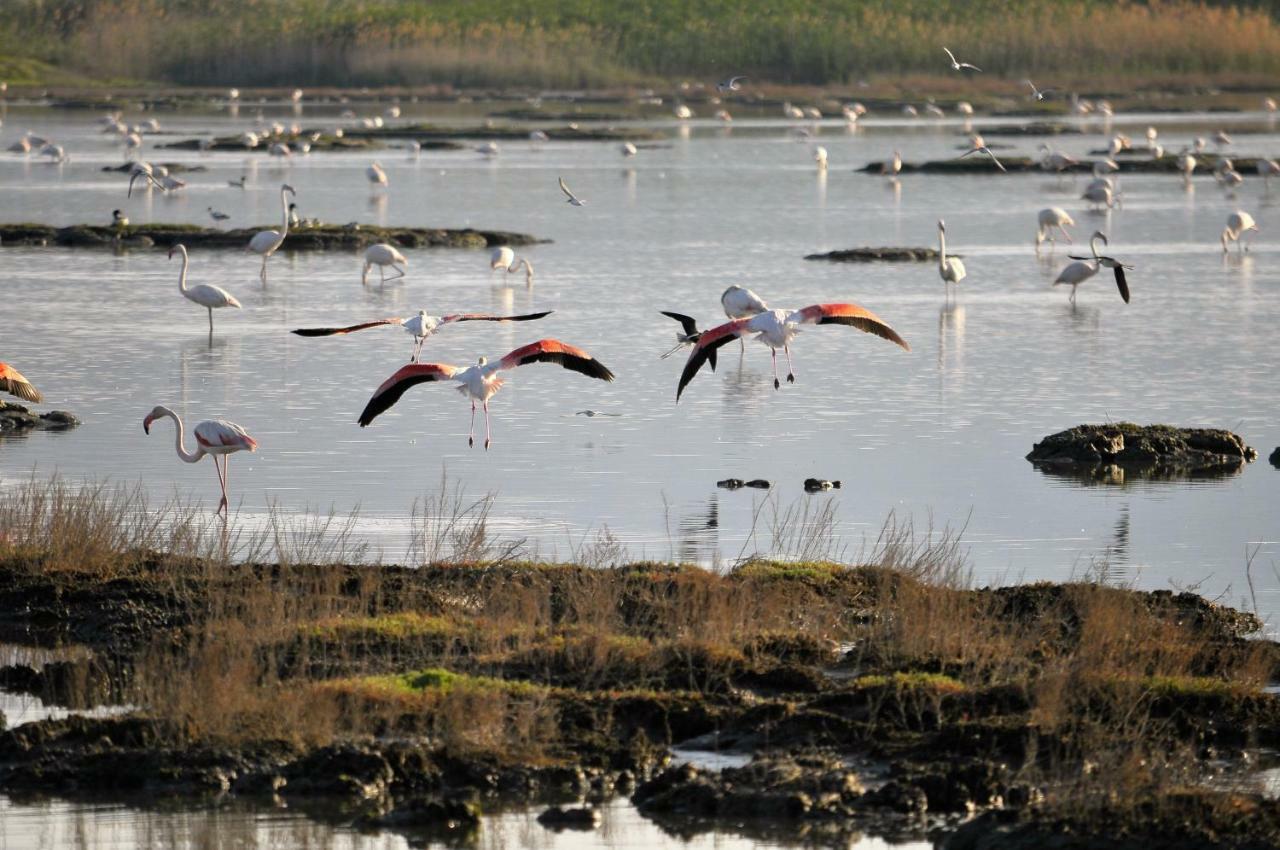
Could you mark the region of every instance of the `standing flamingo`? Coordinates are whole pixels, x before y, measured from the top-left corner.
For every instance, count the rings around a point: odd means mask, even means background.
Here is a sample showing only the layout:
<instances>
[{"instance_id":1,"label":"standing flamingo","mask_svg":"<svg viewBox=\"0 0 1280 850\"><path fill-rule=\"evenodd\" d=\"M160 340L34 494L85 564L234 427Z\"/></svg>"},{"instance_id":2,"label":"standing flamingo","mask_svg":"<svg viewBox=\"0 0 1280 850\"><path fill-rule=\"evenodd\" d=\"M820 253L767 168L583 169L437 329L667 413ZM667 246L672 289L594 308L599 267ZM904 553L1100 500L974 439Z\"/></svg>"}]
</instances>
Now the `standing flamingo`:
<instances>
[{"instance_id":1,"label":"standing flamingo","mask_svg":"<svg viewBox=\"0 0 1280 850\"><path fill-rule=\"evenodd\" d=\"M360 415L358 422L363 428L395 404L409 388L419 383L452 380L458 384L458 391L471 399L471 428L468 443L474 446L475 401L480 399L485 413L486 435L484 446L487 450L491 443L488 401L504 384L497 372L536 362L551 362L593 378L612 382L614 374L585 351L554 339L542 339L513 351L492 365L482 356L476 365L464 368L440 363L414 364L403 367L386 380L375 392Z\"/></svg>"},{"instance_id":2,"label":"standing flamingo","mask_svg":"<svg viewBox=\"0 0 1280 850\"><path fill-rule=\"evenodd\" d=\"M946 253L945 234L945 222L941 220L937 222L939 241L939 273L944 285L944 291L950 293L949 284L957 284L966 277L966 270L961 260L955 256L948 257Z\"/></svg>"},{"instance_id":3,"label":"standing flamingo","mask_svg":"<svg viewBox=\"0 0 1280 850\"><path fill-rule=\"evenodd\" d=\"M1091 258L1075 258L1076 261L1066 266L1055 280L1053 285L1072 285L1070 302L1075 303L1077 287L1098 273L1102 265L1102 259L1096 248L1096 241L1100 239L1104 244L1108 244L1107 236L1099 231L1095 231L1090 238ZM1118 263L1115 267L1118 287L1126 302L1128 301L1128 291L1124 279L1122 268Z\"/></svg>"},{"instance_id":4,"label":"standing flamingo","mask_svg":"<svg viewBox=\"0 0 1280 850\"><path fill-rule=\"evenodd\" d=\"M282 184L280 197L281 201L283 222L281 231L271 230L261 231L253 236L250 242L246 247L246 251L254 252L261 255L263 259L260 274L261 281L265 284L267 280L266 268L269 257L277 251L284 242L288 234L290 218L287 194L296 196L295 190L288 184Z\"/></svg>"},{"instance_id":5,"label":"standing flamingo","mask_svg":"<svg viewBox=\"0 0 1280 850\"><path fill-rule=\"evenodd\" d=\"M1238 210L1228 215L1227 224L1221 235L1221 242L1224 254L1228 252L1228 241L1234 241L1238 243L1238 247L1242 252L1247 251L1248 247L1243 238L1244 233L1251 231L1257 232L1259 228L1251 214L1242 210Z\"/></svg>"},{"instance_id":6,"label":"standing flamingo","mask_svg":"<svg viewBox=\"0 0 1280 850\"><path fill-rule=\"evenodd\" d=\"M775 389L780 388L775 354L779 348L783 349L788 363L788 382L793 383L795 378L790 355L789 346L802 324L835 324L848 325L891 341L910 351L910 346L890 326L873 313L853 303L817 304L794 311L779 309L764 312L751 318L738 319L702 332L684 368L677 389L677 403L684 389L715 350L735 337L740 338L752 333L772 349Z\"/></svg>"},{"instance_id":7,"label":"standing flamingo","mask_svg":"<svg viewBox=\"0 0 1280 850\"><path fill-rule=\"evenodd\" d=\"M364 254L364 265L362 273L362 284L367 284L368 275L373 265L379 265L381 282L386 283L385 268L390 265L397 273L392 280L405 276L406 271L395 264L399 263L407 266L407 258L393 246L387 243L378 243L368 247Z\"/></svg>"},{"instance_id":8,"label":"standing flamingo","mask_svg":"<svg viewBox=\"0 0 1280 850\"><path fill-rule=\"evenodd\" d=\"M212 310L216 308L234 307L238 309L242 306L234 296L218 286L203 284L188 287L186 282L189 262L188 252L185 245L179 243L171 247L168 255L171 260L175 251L181 252L182 264L179 279L179 289L183 296L208 310L210 336L213 332Z\"/></svg>"},{"instance_id":9,"label":"standing flamingo","mask_svg":"<svg viewBox=\"0 0 1280 850\"><path fill-rule=\"evenodd\" d=\"M1038 227L1035 244L1037 252L1041 243L1046 240L1056 244L1053 234L1055 228L1059 231L1068 243L1073 243L1070 234L1066 229L1067 225L1076 225L1065 209L1054 207L1040 210L1038 214Z\"/></svg>"},{"instance_id":10,"label":"standing flamingo","mask_svg":"<svg viewBox=\"0 0 1280 850\"><path fill-rule=\"evenodd\" d=\"M380 186L384 187L388 186L388 179L386 173L381 167L379 163L375 161L367 168L366 173L370 182L375 188Z\"/></svg>"},{"instance_id":11,"label":"standing flamingo","mask_svg":"<svg viewBox=\"0 0 1280 850\"><path fill-rule=\"evenodd\" d=\"M517 259L513 250L505 245L497 248L491 253L490 264L492 270L504 270L510 274L516 274L522 267L525 271L526 285L531 286L533 282L534 270L532 263L526 258L522 257Z\"/></svg>"},{"instance_id":12,"label":"standing flamingo","mask_svg":"<svg viewBox=\"0 0 1280 850\"><path fill-rule=\"evenodd\" d=\"M228 508L228 469L229 455L242 450L257 451L258 443L240 425L224 420L206 420L198 423L194 430L197 445L194 451L188 452L185 447L183 434L184 428L182 420L179 415L167 407L161 405L154 408L144 419L144 432L149 434L151 423L162 417L172 418L176 425L176 452L185 463L196 463L207 454L213 456L214 465L221 487L221 499L218 512L222 512ZM222 464L217 463L219 455L223 459Z\"/></svg>"},{"instance_id":13,"label":"standing flamingo","mask_svg":"<svg viewBox=\"0 0 1280 850\"><path fill-rule=\"evenodd\" d=\"M418 362L422 345L443 326L451 323L470 321L508 322L537 320L551 314L552 311L510 316L498 316L477 313L448 315L443 317L431 316L421 309L416 315L408 317L391 317L344 327L328 328L304 328L291 331L295 334L306 337L313 337L346 334L371 328L398 324L416 340L410 362L414 363Z\"/></svg>"},{"instance_id":14,"label":"standing flamingo","mask_svg":"<svg viewBox=\"0 0 1280 850\"><path fill-rule=\"evenodd\" d=\"M0 390L25 400L35 403L43 402L43 396L21 373L4 362L0 362Z\"/></svg>"}]
</instances>

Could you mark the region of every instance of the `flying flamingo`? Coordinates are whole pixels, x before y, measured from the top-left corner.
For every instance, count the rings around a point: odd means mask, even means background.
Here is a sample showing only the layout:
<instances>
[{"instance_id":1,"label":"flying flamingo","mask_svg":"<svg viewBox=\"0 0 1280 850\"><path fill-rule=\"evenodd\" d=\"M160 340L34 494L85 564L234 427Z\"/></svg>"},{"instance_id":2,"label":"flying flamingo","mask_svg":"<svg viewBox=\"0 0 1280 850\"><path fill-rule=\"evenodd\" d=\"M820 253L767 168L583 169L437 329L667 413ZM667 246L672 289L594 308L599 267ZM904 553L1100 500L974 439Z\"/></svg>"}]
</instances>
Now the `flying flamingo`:
<instances>
[{"instance_id":1,"label":"flying flamingo","mask_svg":"<svg viewBox=\"0 0 1280 850\"><path fill-rule=\"evenodd\" d=\"M4 362L0 362L0 390L25 400L35 403L43 402L43 396L24 376L15 369Z\"/></svg>"},{"instance_id":2,"label":"flying flamingo","mask_svg":"<svg viewBox=\"0 0 1280 850\"><path fill-rule=\"evenodd\" d=\"M207 284L200 284L190 287L186 284L189 261L187 249L184 244L176 244L170 248L168 256L171 260L175 251L181 252L182 262L179 280L179 289L183 296L208 310L210 336L213 332L212 310L216 308L234 307L238 309L242 306L235 297L220 287Z\"/></svg>"},{"instance_id":3,"label":"flying flamingo","mask_svg":"<svg viewBox=\"0 0 1280 850\"><path fill-rule=\"evenodd\" d=\"M473 321L504 322L537 320L551 314L552 311L510 316L498 316L477 313L448 315L443 317L431 316L421 309L416 315L408 317L392 317L344 327L332 328L307 328L297 329L291 332L300 336L313 337L346 334L371 328L398 324L416 340L410 362L414 363L418 362L421 349L426 340L445 325L458 322Z\"/></svg>"},{"instance_id":4,"label":"flying flamingo","mask_svg":"<svg viewBox=\"0 0 1280 850\"><path fill-rule=\"evenodd\" d=\"M288 234L290 217L286 194L297 196L295 190L289 184L282 184L281 191L281 200L283 224L281 231L271 230L261 231L253 236L250 242L246 247L246 251L255 252L263 257L260 276L264 285L267 281L266 271L268 258L277 251L284 242Z\"/></svg>"},{"instance_id":5,"label":"flying flamingo","mask_svg":"<svg viewBox=\"0 0 1280 850\"><path fill-rule=\"evenodd\" d=\"M368 247L364 254L364 265L362 275L362 284L367 284L368 275L373 265L379 265L381 282L386 283L385 268L390 265L397 273L392 280L405 276L406 272L395 263L407 265L407 258L393 246L387 243L378 243Z\"/></svg>"},{"instance_id":6,"label":"flying flamingo","mask_svg":"<svg viewBox=\"0 0 1280 850\"><path fill-rule=\"evenodd\" d=\"M206 420L198 423L194 430L197 445L195 451L189 452L185 449L183 433L184 429L182 418L166 406L156 406L144 419L144 432L149 434L151 425L155 420L165 417L172 418L176 425L176 450L180 459L187 463L196 463L207 454L212 456L222 493L218 510L219 514L228 508L228 496L227 491L229 455L240 450L256 451L258 444L240 425L224 420ZM217 463L220 455L223 459L222 464Z\"/></svg>"},{"instance_id":7,"label":"flying flamingo","mask_svg":"<svg viewBox=\"0 0 1280 850\"><path fill-rule=\"evenodd\" d=\"M1221 241L1224 253L1228 253L1228 241L1236 241L1242 252L1249 249L1243 239L1244 232L1260 230L1252 215L1242 210L1237 210L1228 216L1227 225L1222 232Z\"/></svg>"},{"instance_id":8,"label":"flying flamingo","mask_svg":"<svg viewBox=\"0 0 1280 850\"><path fill-rule=\"evenodd\" d=\"M477 364L466 368L437 363L413 364L403 367L386 380L373 394L358 420L361 427L367 426L379 415L394 405L409 388L419 383L452 380L458 384L457 390L471 399L471 429L468 442L473 447L476 400L480 400L484 408L486 428L485 449L491 445L488 401L505 383L496 373L523 365L539 362L550 362L593 378L612 382L614 374L585 351L554 339L542 339L513 351L497 362L490 364L485 357L480 357Z\"/></svg>"},{"instance_id":9,"label":"flying flamingo","mask_svg":"<svg viewBox=\"0 0 1280 850\"><path fill-rule=\"evenodd\" d=\"M781 388L777 370L776 353L779 348L783 349L788 361L788 382L793 384L795 377L791 362L789 346L802 324L835 324L848 325L891 341L910 351L910 346L891 327L873 313L855 304L841 303L837 304L817 304L794 311L780 309L767 311L750 318L738 319L702 332L684 368L677 389L677 403L684 389L715 350L735 337L741 337L753 333L772 349L775 389Z\"/></svg>"},{"instance_id":10,"label":"flying flamingo","mask_svg":"<svg viewBox=\"0 0 1280 850\"><path fill-rule=\"evenodd\" d=\"M966 277L966 270L963 263L958 257L952 256L948 257L946 253L945 234L945 222L940 219L937 223L939 240L939 274L944 283L944 291L950 292L949 284L957 284Z\"/></svg>"}]
</instances>

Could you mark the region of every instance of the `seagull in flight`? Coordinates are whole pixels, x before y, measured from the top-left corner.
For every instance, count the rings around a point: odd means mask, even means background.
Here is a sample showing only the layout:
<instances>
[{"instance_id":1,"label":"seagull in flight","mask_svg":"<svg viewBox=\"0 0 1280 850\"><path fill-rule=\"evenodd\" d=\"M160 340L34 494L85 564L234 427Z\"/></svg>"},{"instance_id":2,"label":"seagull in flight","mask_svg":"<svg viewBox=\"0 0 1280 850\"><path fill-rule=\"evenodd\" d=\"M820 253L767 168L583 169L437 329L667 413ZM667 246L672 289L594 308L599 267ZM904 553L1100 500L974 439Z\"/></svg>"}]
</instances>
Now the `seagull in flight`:
<instances>
[{"instance_id":1,"label":"seagull in flight","mask_svg":"<svg viewBox=\"0 0 1280 850\"><path fill-rule=\"evenodd\" d=\"M583 206L587 203L572 193L563 179L563 177L559 177L559 186L562 191L567 197L567 202L574 206Z\"/></svg>"},{"instance_id":2,"label":"seagull in flight","mask_svg":"<svg viewBox=\"0 0 1280 850\"><path fill-rule=\"evenodd\" d=\"M229 220L231 216L230 215L217 210L211 207L208 207L208 211L212 219L219 222Z\"/></svg>"},{"instance_id":3,"label":"seagull in flight","mask_svg":"<svg viewBox=\"0 0 1280 850\"><path fill-rule=\"evenodd\" d=\"M723 93L741 90L740 82L748 78L745 76L734 76L726 80L718 83L716 87L718 92Z\"/></svg>"},{"instance_id":4,"label":"seagull in flight","mask_svg":"<svg viewBox=\"0 0 1280 850\"><path fill-rule=\"evenodd\" d=\"M591 409L577 411L575 415L580 415L592 418L596 416L613 417L619 417L621 414L611 412L599 411Z\"/></svg>"},{"instance_id":5,"label":"seagull in flight","mask_svg":"<svg viewBox=\"0 0 1280 850\"><path fill-rule=\"evenodd\" d=\"M976 153L984 154L989 157L1002 172L1007 172L1007 170L993 152L987 146L983 145L969 150L955 159L962 159Z\"/></svg>"},{"instance_id":6,"label":"seagull in flight","mask_svg":"<svg viewBox=\"0 0 1280 850\"><path fill-rule=\"evenodd\" d=\"M943 46L944 50L950 58L953 70L960 71L967 69L977 72L981 72L981 69L969 63L962 63L957 60L949 49Z\"/></svg>"},{"instance_id":7,"label":"seagull in flight","mask_svg":"<svg viewBox=\"0 0 1280 850\"><path fill-rule=\"evenodd\" d=\"M1042 101L1046 99L1046 96L1055 90L1050 89L1040 90L1035 85L1030 79L1025 79L1024 82L1031 88L1031 98L1037 101Z\"/></svg>"}]
</instances>

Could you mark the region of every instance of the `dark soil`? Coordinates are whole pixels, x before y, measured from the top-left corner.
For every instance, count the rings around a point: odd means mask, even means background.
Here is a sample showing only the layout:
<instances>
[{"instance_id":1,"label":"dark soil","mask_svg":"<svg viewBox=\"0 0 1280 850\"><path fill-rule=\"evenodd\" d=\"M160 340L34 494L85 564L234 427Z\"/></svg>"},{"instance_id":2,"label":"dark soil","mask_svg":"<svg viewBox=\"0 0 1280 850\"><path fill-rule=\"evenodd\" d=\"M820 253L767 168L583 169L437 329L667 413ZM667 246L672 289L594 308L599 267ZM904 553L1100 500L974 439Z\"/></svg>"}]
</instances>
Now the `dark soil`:
<instances>
[{"instance_id":1,"label":"dark soil","mask_svg":"<svg viewBox=\"0 0 1280 850\"><path fill-rule=\"evenodd\" d=\"M1039 157L1023 156L999 156L1004 172L989 157L979 156L910 163L903 161L901 173L944 173L948 174L1041 172L1053 174L1058 172L1043 169ZM1144 149L1133 153L1133 158L1126 158L1122 165L1122 173L1152 173L1181 174L1177 152L1166 151L1164 156L1158 159L1150 158ZM1205 175L1212 171L1219 158L1217 154L1201 153L1195 155L1197 160L1197 175ZM1232 162L1240 173L1254 173L1258 159L1254 157L1233 157ZM1062 169L1064 173L1091 174L1094 162L1088 158ZM856 171L877 176L881 174L882 161L872 161ZM1095 156L1106 156L1110 152L1100 151Z\"/></svg>"},{"instance_id":2,"label":"dark soil","mask_svg":"<svg viewBox=\"0 0 1280 850\"><path fill-rule=\"evenodd\" d=\"M55 410L42 413L33 412L27 407L19 403L0 401L0 436L39 430L59 431L72 429L81 424L80 420L69 412Z\"/></svg>"},{"instance_id":3,"label":"dark soil","mask_svg":"<svg viewBox=\"0 0 1280 850\"><path fill-rule=\"evenodd\" d=\"M837 262L932 262L938 260L938 253L936 249L924 247L863 247L850 249L837 250L819 254L805 255L804 260L823 260ZM949 256L961 256L953 254Z\"/></svg>"}]
</instances>

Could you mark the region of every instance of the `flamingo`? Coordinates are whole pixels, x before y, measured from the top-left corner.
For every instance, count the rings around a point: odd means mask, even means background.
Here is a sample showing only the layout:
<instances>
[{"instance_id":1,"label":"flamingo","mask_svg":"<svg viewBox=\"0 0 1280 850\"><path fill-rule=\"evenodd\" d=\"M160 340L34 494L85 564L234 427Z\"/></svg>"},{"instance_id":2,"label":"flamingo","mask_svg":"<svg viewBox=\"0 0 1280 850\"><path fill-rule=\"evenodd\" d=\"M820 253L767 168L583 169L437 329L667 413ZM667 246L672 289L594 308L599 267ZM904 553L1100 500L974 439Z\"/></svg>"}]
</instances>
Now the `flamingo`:
<instances>
[{"instance_id":1,"label":"flamingo","mask_svg":"<svg viewBox=\"0 0 1280 850\"><path fill-rule=\"evenodd\" d=\"M1094 245L1094 239L1100 238L1104 243L1108 242L1107 237L1100 232L1095 232L1090 242L1091 251L1093 255L1092 260L1096 261L1101 268L1109 268L1113 270L1118 290L1123 300L1126 304L1130 302L1130 293L1124 273L1126 269L1133 270L1133 266L1124 264L1112 257L1098 254ZM1071 259L1079 261L1087 261L1091 258L1080 257L1071 255Z\"/></svg>"},{"instance_id":2,"label":"flamingo","mask_svg":"<svg viewBox=\"0 0 1280 850\"><path fill-rule=\"evenodd\" d=\"M828 153L825 147L821 146L817 146L814 150L814 158L818 172L827 170L828 164Z\"/></svg>"},{"instance_id":3,"label":"flamingo","mask_svg":"<svg viewBox=\"0 0 1280 850\"><path fill-rule=\"evenodd\" d=\"M1115 206L1119 200L1111 188L1104 179L1094 181L1087 186L1081 198L1090 202L1091 206L1095 209L1100 206L1104 206L1109 209Z\"/></svg>"},{"instance_id":4,"label":"flamingo","mask_svg":"<svg viewBox=\"0 0 1280 850\"><path fill-rule=\"evenodd\" d=\"M127 197L131 197L132 189L136 181L140 178L144 178L149 185L153 185L164 191L167 187L157 179L152 166L146 162L139 161L132 164L130 174L130 178Z\"/></svg>"},{"instance_id":5,"label":"flamingo","mask_svg":"<svg viewBox=\"0 0 1280 850\"><path fill-rule=\"evenodd\" d=\"M194 429L197 446L194 451L188 452L185 447L183 434L184 428L181 417L169 408L161 405L155 407L144 419L144 433L149 434L151 425L155 420L165 417L173 418L176 426L176 450L180 459L187 463L196 463L206 455L211 454L222 491L218 510L219 514L228 508L228 495L227 491L229 455L242 450L253 452L257 450L258 444L241 425L225 420L207 420L199 422ZM223 460L220 466L217 459L220 455Z\"/></svg>"},{"instance_id":6,"label":"flamingo","mask_svg":"<svg viewBox=\"0 0 1280 850\"><path fill-rule=\"evenodd\" d=\"M534 275L534 268L531 262L525 256L514 260L514 254L511 254L511 258L507 263L505 269L509 274L516 274L522 267L525 271L526 286L532 286ZM504 267L500 264L496 265L491 262L491 267L496 270ZM509 248L499 249L510 252ZM499 252L495 252L496 257Z\"/></svg>"},{"instance_id":7,"label":"flamingo","mask_svg":"<svg viewBox=\"0 0 1280 850\"><path fill-rule=\"evenodd\" d=\"M675 117L680 120L687 120L693 118L693 111L686 104L680 104L675 108L674 113Z\"/></svg>"},{"instance_id":8,"label":"flamingo","mask_svg":"<svg viewBox=\"0 0 1280 850\"><path fill-rule=\"evenodd\" d=\"M245 250L262 255L262 264L260 277L264 285L267 281L266 269L269 257L277 251L284 242L288 234L290 219L287 195L296 195L295 190L288 184L282 184L280 196L281 200L283 224L281 231L271 230L261 231L253 236Z\"/></svg>"},{"instance_id":9,"label":"flamingo","mask_svg":"<svg viewBox=\"0 0 1280 850\"><path fill-rule=\"evenodd\" d=\"M168 255L171 260L175 251L181 252L182 264L179 279L179 288L182 295L188 299L207 309L209 320L209 333L213 333L212 310L216 308L234 307L238 309L242 306L234 296L218 286L203 284L188 287L186 282L189 262L186 246L180 243L171 247Z\"/></svg>"},{"instance_id":10,"label":"flamingo","mask_svg":"<svg viewBox=\"0 0 1280 850\"><path fill-rule=\"evenodd\" d=\"M6 363L0 361L0 390L30 402L39 403L43 401L43 395L19 372L14 368Z\"/></svg>"},{"instance_id":11,"label":"flamingo","mask_svg":"<svg viewBox=\"0 0 1280 850\"><path fill-rule=\"evenodd\" d=\"M891 159L882 163L880 173L891 178L895 177L901 172L902 166L902 159L899 151L895 150Z\"/></svg>"},{"instance_id":12,"label":"flamingo","mask_svg":"<svg viewBox=\"0 0 1280 850\"><path fill-rule=\"evenodd\" d=\"M1117 286L1123 299L1128 303L1129 299L1129 292L1123 272L1125 268L1132 268L1119 263L1115 258L1100 256L1096 248L1096 241L1100 240L1105 244L1109 244L1106 235L1099 231L1095 231L1090 238L1090 249L1092 257L1071 257L1075 261L1065 267L1052 285L1072 285L1070 300L1073 304L1076 299L1076 291L1079 285L1091 278L1105 265L1115 270Z\"/></svg>"},{"instance_id":13,"label":"flamingo","mask_svg":"<svg viewBox=\"0 0 1280 850\"><path fill-rule=\"evenodd\" d=\"M567 203L579 207L584 206L586 202L578 198L568 187L562 176L558 178L560 188L567 197Z\"/></svg>"},{"instance_id":14,"label":"flamingo","mask_svg":"<svg viewBox=\"0 0 1280 850\"><path fill-rule=\"evenodd\" d=\"M969 102L961 101L956 103L954 108L958 114L968 117L972 117L974 114L974 108Z\"/></svg>"},{"instance_id":15,"label":"flamingo","mask_svg":"<svg viewBox=\"0 0 1280 850\"><path fill-rule=\"evenodd\" d=\"M455 380L459 392L471 399L471 427L468 444L474 446L475 401L480 399L485 413L486 433L484 445L487 451L491 443L488 401L505 383L497 372L537 362L550 362L592 378L612 382L614 374L585 351L554 339L542 339L512 351L495 363L489 363L485 357L480 357L476 365L464 368L440 363L414 364L403 367L386 380L375 392L358 418L361 427L367 426L379 415L394 405L410 387L420 383L447 380Z\"/></svg>"},{"instance_id":16,"label":"flamingo","mask_svg":"<svg viewBox=\"0 0 1280 850\"><path fill-rule=\"evenodd\" d=\"M1190 184L1192 175L1197 165L1197 161L1195 157L1187 148L1183 148L1176 161L1185 183Z\"/></svg>"},{"instance_id":17,"label":"flamingo","mask_svg":"<svg viewBox=\"0 0 1280 850\"><path fill-rule=\"evenodd\" d=\"M1070 167L1078 163L1077 159L1064 153L1055 151L1046 143L1041 143L1038 149L1044 151L1041 160L1041 166L1046 170L1053 170L1060 173Z\"/></svg>"},{"instance_id":18,"label":"flamingo","mask_svg":"<svg viewBox=\"0 0 1280 850\"><path fill-rule=\"evenodd\" d=\"M1249 231L1259 231L1258 225L1250 213L1238 209L1227 217L1227 225L1222 232L1221 241L1224 253L1228 253L1228 241L1234 241L1238 243L1238 247L1242 252L1247 251L1248 247L1243 238L1244 234Z\"/></svg>"},{"instance_id":19,"label":"flamingo","mask_svg":"<svg viewBox=\"0 0 1280 850\"><path fill-rule=\"evenodd\" d=\"M733 320L753 317L768 310L767 303L751 290L737 285L731 285L721 295L721 304L727 318ZM745 340L741 340L742 351L745 352Z\"/></svg>"},{"instance_id":20,"label":"flamingo","mask_svg":"<svg viewBox=\"0 0 1280 850\"><path fill-rule=\"evenodd\" d=\"M939 273L944 283L944 291L949 292L949 284L957 284L966 277L966 270L961 260L954 256L948 257L946 253L945 236L945 222L940 219L937 223L939 242Z\"/></svg>"},{"instance_id":21,"label":"flamingo","mask_svg":"<svg viewBox=\"0 0 1280 850\"><path fill-rule=\"evenodd\" d=\"M788 363L787 382L795 382L789 347L801 324L837 324L848 325L891 341L909 351L910 347L888 324L866 309L851 303L834 304L817 304L795 311L780 309L765 311L751 318L736 319L720 326L702 332L681 374L676 397L677 403L684 389L715 350L737 337L741 338L753 333L772 350L775 389L781 388L777 372L776 353L779 348L783 349Z\"/></svg>"},{"instance_id":22,"label":"flamingo","mask_svg":"<svg viewBox=\"0 0 1280 850\"><path fill-rule=\"evenodd\" d=\"M1038 228L1035 242L1037 250L1042 242L1046 240L1056 244L1052 231L1054 227L1061 233L1069 245L1072 241L1071 235L1066 229L1067 225L1075 226L1074 222L1066 211L1061 208L1054 207L1040 210L1038 214Z\"/></svg>"},{"instance_id":23,"label":"flamingo","mask_svg":"<svg viewBox=\"0 0 1280 850\"><path fill-rule=\"evenodd\" d=\"M388 186L388 179L386 174L378 162L374 161L366 170L366 174L370 182L375 188L380 186L384 187Z\"/></svg>"},{"instance_id":24,"label":"flamingo","mask_svg":"<svg viewBox=\"0 0 1280 850\"><path fill-rule=\"evenodd\" d=\"M1280 176L1280 164L1276 160L1268 159L1259 159L1256 163L1256 168L1258 175L1264 178L1264 190L1269 190L1269 179L1274 176Z\"/></svg>"},{"instance_id":25,"label":"flamingo","mask_svg":"<svg viewBox=\"0 0 1280 850\"><path fill-rule=\"evenodd\" d=\"M494 249L490 258L490 264L491 270L509 269L515 260L515 253L509 246L501 246Z\"/></svg>"},{"instance_id":26,"label":"flamingo","mask_svg":"<svg viewBox=\"0 0 1280 850\"><path fill-rule=\"evenodd\" d=\"M970 70L981 73L981 69L969 63L964 63L957 61L953 54L947 47L943 47L944 52L946 52L951 62L952 69L956 71Z\"/></svg>"},{"instance_id":27,"label":"flamingo","mask_svg":"<svg viewBox=\"0 0 1280 850\"><path fill-rule=\"evenodd\" d=\"M436 333L444 326L452 323L472 321L508 322L537 320L551 314L552 311L511 316L498 316L477 313L448 315L441 317L427 315L424 310L420 310L416 315L408 317L392 317L345 327L331 328L304 328L291 331L295 334L306 337L313 337L345 334L381 326L398 325L415 338L415 342L410 362L414 363L418 362L422 346L428 338Z\"/></svg>"},{"instance_id":28,"label":"flamingo","mask_svg":"<svg viewBox=\"0 0 1280 850\"><path fill-rule=\"evenodd\" d=\"M407 258L393 246L387 243L378 243L368 247L364 253L364 265L362 273L362 284L367 284L367 278L372 266L376 264L380 270L380 282L385 283L385 267L390 266L398 273L390 279L403 278L407 272L396 263L407 265Z\"/></svg>"}]
</instances>

